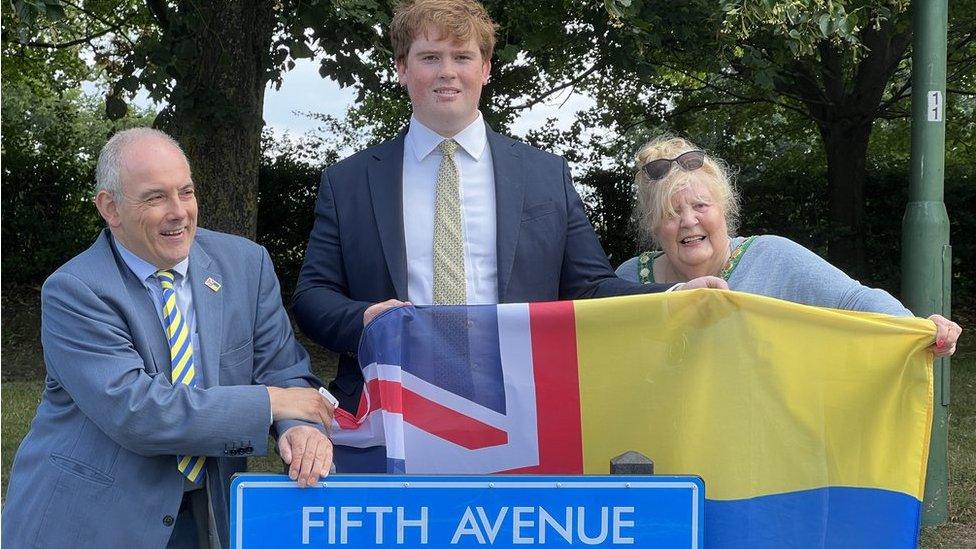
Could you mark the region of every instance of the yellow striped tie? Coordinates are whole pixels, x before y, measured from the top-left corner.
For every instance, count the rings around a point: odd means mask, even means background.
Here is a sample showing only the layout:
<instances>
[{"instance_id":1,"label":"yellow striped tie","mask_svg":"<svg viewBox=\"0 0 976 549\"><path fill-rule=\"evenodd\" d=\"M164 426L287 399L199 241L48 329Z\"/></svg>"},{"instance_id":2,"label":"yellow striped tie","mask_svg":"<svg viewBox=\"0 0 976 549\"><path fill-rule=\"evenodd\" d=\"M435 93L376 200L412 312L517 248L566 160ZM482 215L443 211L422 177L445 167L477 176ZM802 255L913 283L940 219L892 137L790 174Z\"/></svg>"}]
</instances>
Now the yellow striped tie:
<instances>
[{"instance_id":1,"label":"yellow striped tie","mask_svg":"<svg viewBox=\"0 0 976 549\"><path fill-rule=\"evenodd\" d=\"M175 276L172 270L160 270L156 274L162 288L163 312L166 332L170 350L172 372L171 379L174 386L181 383L193 388L197 384L191 336L187 322L177 306L174 284ZM178 470L186 476L191 482L196 483L202 478L206 460L206 456L183 456L177 455L178 464Z\"/></svg>"}]
</instances>

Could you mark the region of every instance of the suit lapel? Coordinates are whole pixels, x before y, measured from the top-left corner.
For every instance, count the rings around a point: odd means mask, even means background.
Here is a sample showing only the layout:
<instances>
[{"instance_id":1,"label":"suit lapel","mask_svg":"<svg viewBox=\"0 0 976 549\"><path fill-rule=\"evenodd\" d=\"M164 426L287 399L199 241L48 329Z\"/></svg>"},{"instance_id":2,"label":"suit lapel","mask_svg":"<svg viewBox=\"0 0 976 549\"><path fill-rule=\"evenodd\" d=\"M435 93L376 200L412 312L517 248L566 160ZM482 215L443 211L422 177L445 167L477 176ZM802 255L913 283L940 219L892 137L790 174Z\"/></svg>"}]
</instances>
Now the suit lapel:
<instances>
[{"instance_id":1,"label":"suit lapel","mask_svg":"<svg viewBox=\"0 0 976 549\"><path fill-rule=\"evenodd\" d=\"M171 362L168 344L159 316L157 308L143 284L130 269L118 254L106 228L101 238L104 238L107 252L115 262L121 278L121 284L124 288L128 297L128 302L133 309L133 315L134 321L131 325L133 342L138 346L139 342L145 342L149 350L151 361L144 361L144 366L148 373L159 373L165 375L169 380L171 369Z\"/></svg>"},{"instance_id":2,"label":"suit lapel","mask_svg":"<svg viewBox=\"0 0 976 549\"><path fill-rule=\"evenodd\" d=\"M393 140L378 148L367 166L367 174L376 226L378 231L384 256L398 300L407 300L407 276L405 242L403 223L402 178L405 129Z\"/></svg>"},{"instance_id":3,"label":"suit lapel","mask_svg":"<svg viewBox=\"0 0 976 549\"><path fill-rule=\"evenodd\" d=\"M499 302L505 302L505 297L513 266L521 225L521 218L524 196L523 173L521 156L515 145L515 141L495 133L490 128L486 128L488 140L491 151L495 182L497 269L498 297Z\"/></svg>"},{"instance_id":4,"label":"suit lapel","mask_svg":"<svg viewBox=\"0 0 976 549\"><path fill-rule=\"evenodd\" d=\"M219 355L223 330L222 300L224 292L216 291L210 286L219 288L216 284L223 284L223 274L218 272L211 258L198 243L194 242L190 254L190 259L187 274L191 288L196 318L196 327L200 349L194 353L198 386L205 388L219 385Z\"/></svg>"}]
</instances>

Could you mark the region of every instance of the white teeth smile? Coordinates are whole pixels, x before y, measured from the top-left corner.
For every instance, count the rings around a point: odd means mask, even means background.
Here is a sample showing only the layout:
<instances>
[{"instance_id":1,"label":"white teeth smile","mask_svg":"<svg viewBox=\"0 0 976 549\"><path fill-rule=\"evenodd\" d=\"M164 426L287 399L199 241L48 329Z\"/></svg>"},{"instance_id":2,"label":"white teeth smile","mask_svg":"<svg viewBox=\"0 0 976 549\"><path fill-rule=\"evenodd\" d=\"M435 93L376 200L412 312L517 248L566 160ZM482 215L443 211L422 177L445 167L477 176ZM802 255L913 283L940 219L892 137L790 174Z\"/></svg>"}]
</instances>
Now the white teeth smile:
<instances>
[{"instance_id":1,"label":"white teeth smile","mask_svg":"<svg viewBox=\"0 0 976 549\"><path fill-rule=\"evenodd\" d=\"M434 92L440 95L456 95L460 93L460 91L459 90L451 89L439 89Z\"/></svg>"},{"instance_id":2,"label":"white teeth smile","mask_svg":"<svg viewBox=\"0 0 976 549\"><path fill-rule=\"evenodd\" d=\"M702 235L698 235L696 236L692 236L683 238L680 242L683 244L687 244L697 242L703 241L706 237Z\"/></svg>"},{"instance_id":3,"label":"white teeth smile","mask_svg":"<svg viewBox=\"0 0 976 549\"><path fill-rule=\"evenodd\" d=\"M180 229L172 231L162 231L161 234L165 236L177 236L182 234L184 229Z\"/></svg>"}]
</instances>

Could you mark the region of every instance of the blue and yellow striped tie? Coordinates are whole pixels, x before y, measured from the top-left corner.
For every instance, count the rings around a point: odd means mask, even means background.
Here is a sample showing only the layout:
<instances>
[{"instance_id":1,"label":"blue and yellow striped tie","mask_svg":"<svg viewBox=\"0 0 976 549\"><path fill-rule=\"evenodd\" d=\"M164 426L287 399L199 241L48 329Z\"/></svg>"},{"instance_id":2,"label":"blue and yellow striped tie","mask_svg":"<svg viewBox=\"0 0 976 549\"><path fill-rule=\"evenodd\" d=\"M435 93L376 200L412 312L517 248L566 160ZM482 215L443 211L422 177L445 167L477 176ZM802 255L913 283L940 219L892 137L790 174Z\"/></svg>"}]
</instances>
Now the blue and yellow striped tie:
<instances>
[{"instance_id":1,"label":"blue and yellow striped tie","mask_svg":"<svg viewBox=\"0 0 976 549\"><path fill-rule=\"evenodd\" d=\"M188 324L177 305L174 285L175 276L172 270L160 270L156 274L162 289L163 312L166 332L170 349L172 373L171 379L174 386L181 383L194 388L197 383L193 354L192 341ZM177 455L178 470L186 476L191 482L196 483L202 478L206 460L206 456L183 456Z\"/></svg>"}]
</instances>

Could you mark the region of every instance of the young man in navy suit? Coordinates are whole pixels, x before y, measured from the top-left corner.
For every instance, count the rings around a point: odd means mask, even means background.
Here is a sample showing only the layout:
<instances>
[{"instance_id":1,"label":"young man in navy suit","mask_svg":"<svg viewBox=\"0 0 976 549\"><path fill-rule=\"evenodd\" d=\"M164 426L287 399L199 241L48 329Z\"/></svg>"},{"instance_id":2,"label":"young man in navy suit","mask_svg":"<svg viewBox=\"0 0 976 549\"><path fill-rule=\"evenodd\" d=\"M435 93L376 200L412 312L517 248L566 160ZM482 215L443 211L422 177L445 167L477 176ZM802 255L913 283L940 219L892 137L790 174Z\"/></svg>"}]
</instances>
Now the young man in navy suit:
<instances>
[{"instance_id":1,"label":"young man in navy suit","mask_svg":"<svg viewBox=\"0 0 976 549\"><path fill-rule=\"evenodd\" d=\"M633 284L616 278L586 216L564 159L493 132L485 123L478 108L481 91L489 79L496 27L481 4L473 0L417 0L399 4L390 27L398 79L409 95L413 110L408 128L392 140L360 152L332 166L323 173L316 206L316 218L294 298L294 313L301 329L318 343L341 354L338 373L331 387L343 408L355 411L364 382L355 356L363 326L383 310L407 304L483 304L543 301L664 291L670 286ZM709 277L688 282L685 287L726 287L723 280ZM343 471L343 462L337 454L337 467Z\"/></svg>"}]
</instances>

